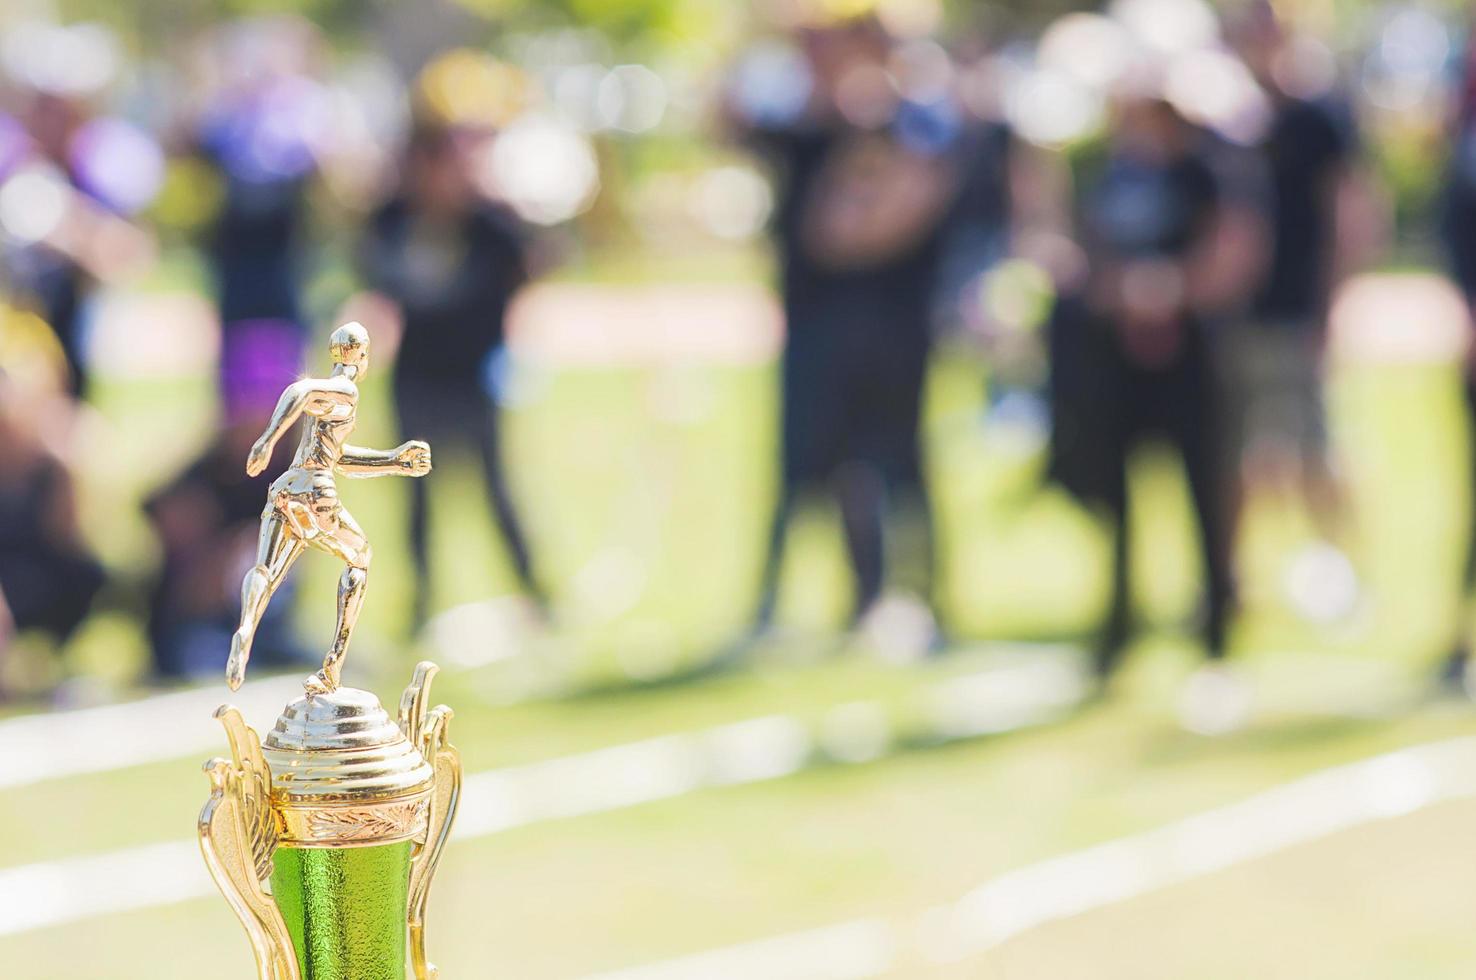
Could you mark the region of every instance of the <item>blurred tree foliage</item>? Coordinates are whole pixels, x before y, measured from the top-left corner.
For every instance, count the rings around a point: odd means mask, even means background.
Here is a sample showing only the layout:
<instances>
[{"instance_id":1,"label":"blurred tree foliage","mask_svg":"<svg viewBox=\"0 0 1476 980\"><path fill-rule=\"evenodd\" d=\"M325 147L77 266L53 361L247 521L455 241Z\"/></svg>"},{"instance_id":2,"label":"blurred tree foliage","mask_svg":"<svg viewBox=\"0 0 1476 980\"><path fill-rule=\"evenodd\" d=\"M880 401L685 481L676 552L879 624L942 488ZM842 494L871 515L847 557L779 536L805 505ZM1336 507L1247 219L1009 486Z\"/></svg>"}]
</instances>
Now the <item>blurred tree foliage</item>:
<instances>
[{"instance_id":1,"label":"blurred tree foliage","mask_svg":"<svg viewBox=\"0 0 1476 980\"><path fill-rule=\"evenodd\" d=\"M66 20L87 19L109 24L144 50L158 49L183 36L228 19L250 15L293 14L307 18L338 39L358 36L389 8L411 3L422 9L456 7L494 23L514 22L521 28L564 24L586 26L603 34L617 47L632 43L644 45L730 38L712 32L739 19L762 17L763 0L204 0L59 0L58 11ZM1103 8L1107 0L941 0L948 22L956 28L999 36L1033 32L1066 12ZM1348 41L1382 5L1378 0L1282 0L1276 5L1297 22L1325 35ZM863 10L878 0L817 0L820 4L840 10ZM1430 0L1428 6L1458 15L1465 7L1464 0ZM1210 0L1219 8L1237 7L1246 0Z\"/></svg>"},{"instance_id":2,"label":"blurred tree foliage","mask_svg":"<svg viewBox=\"0 0 1476 980\"><path fill-rule=\"evenodd\" d=\"M761 4L719 0L208 0L61 0L58 11L65 20L93 20L108 24L140 51L155 52L221 21L253 15L290 14L307 18L338 41L360 37L392 6L408 2L427 8L455 6L493 23L516 23L519 28L564 25L586 26L604 35L617 49L632 45L649 48L734 40L727 31L735 21L758 17ZM983 4L972 0L942 0L948 21L963 30L1005 34L1037 28L1065 12L1099 6L1082 0L996 0ZM828 5L865 10L874 0L829 0Z\"/></svg>"}]
</instances>

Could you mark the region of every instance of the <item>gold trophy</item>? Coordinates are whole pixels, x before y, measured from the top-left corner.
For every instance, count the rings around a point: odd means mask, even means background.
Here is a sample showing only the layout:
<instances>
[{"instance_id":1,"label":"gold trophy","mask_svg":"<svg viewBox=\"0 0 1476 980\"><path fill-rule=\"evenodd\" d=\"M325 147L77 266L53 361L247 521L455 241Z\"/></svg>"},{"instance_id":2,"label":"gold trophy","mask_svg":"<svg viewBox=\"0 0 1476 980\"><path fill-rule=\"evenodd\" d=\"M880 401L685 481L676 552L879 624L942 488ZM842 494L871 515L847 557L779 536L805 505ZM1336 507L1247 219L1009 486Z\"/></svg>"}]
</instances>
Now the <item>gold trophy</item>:
<instances>
[{"instance_id":1,"label":"gold trophy","mask_svg":"<svg viewBox=\"0 0 1476 980\"><path fill-rule=\"evenodd\" d=\"M255 629L272 595L305 548L315 548L342 560L335 635L321 669L304 680L304 695L287 706L263 743L232 705L217 709L231 748L232 760L212 759L205 768L213 790L199 817L199 842L209 870L248 934L261 980L405 980L407 955L416 980L438 976L425 951L425 913L430 883L453 822L463 777L459 755L446 736L452 711L444 705L429 707L430 685L437 668L427 661L418 665L393 720L372 693L339 685L344 658L362 604L371 552L366 536L339 501L334 476L424 475L431 470L430 447L414 440L388 452L358 448L345 443L355 424L358 386L369 363L369 337L362 326L353 322L334 331L329 342L334 367L328 378L300 380L287 388L245 465L250 476L263 472L279 439L302 417L303 434L291 467L271 485L254 564L243 582L241 620L231 644L226 680L233 691L243 681Z\"/></svg>"}]
</instances>

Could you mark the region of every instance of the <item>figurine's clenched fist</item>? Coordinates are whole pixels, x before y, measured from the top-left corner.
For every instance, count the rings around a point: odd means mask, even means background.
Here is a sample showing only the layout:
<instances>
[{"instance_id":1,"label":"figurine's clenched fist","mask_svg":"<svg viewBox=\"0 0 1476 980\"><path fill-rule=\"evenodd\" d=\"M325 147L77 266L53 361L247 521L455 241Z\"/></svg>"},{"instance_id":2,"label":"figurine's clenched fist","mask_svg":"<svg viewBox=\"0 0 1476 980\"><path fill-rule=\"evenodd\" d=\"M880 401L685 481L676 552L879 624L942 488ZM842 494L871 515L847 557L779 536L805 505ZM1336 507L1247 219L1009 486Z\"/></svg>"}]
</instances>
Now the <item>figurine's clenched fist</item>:
<instances>
[{"instance_id":1,"label":"figurine's clenched fist","mask_svg":"<svg viewBox=\"0 0 1476 980\"><path fill-rule=\"evenodd\" d=\"M419 477L428 474L432 468L431 453L429 445L425 441L413 440L400 445L396 451L396 460L407 472L411 476Z\"/></svg>"}]
</instances>

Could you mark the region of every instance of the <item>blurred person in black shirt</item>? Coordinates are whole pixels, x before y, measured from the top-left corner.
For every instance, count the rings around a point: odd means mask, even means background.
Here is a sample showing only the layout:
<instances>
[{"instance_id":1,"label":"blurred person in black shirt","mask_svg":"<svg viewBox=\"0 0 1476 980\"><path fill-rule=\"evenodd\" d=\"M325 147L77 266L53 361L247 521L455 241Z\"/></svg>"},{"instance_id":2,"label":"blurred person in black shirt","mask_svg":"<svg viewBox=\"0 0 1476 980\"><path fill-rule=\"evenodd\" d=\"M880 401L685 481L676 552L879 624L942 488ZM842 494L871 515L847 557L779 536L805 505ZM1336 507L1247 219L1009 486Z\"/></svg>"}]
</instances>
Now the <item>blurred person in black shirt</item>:
<instances>
[{"instance_id":1,"label":"blurred person in black shirt","mask_svg":"<svg viewBox=\"0 0 1476 980\"><path fill-rule=\"evenodd\" d=\"M1053 425L1051 475L1080 498L1105 508L1112 524L1112 599L1096 647L1096 669L1104 680L1115 670L1131 634L1131 547L1129 463L1135 449L1151 437L1165 438L1181 455L1192 500L1207 602L1200 640L1213 662L1224 656L1233 596L1219 425L1206 320L1252 281L1255 222L1245 214L1218 171L1211 136L1185 121L1148 80L1136 81L1119 93L1105 154L1077 168L1078 238L1087 262L1085 280L1059 298L1051 322ZM1197 674L1185 691L1185 723L1207 730L1231 727L1243 712L1244 696L1234 678L1216 665Z\"/></svg>"},{"instance_id":2,"label":"blurred person in black shirt","mask_svg":"<svg viewBox=\"0 0 1476 980\"><path fill-rule=\"evenodd\" d=\"M772 622L785 535L796 501L807 492L831 493L839 504L854 580L853 622L862 626L880 601L887 576L887 512L914 514L920 534L918 581L907 584L932 603L931 521L924 484L919 430L923 386L931 347L930 320L946 216L957 194L957 114L949 102L917 103L898 96L885 70L892 41L875 21L865 19L802 31L803 59L762 48L740 69L733 88L729 112L745 138L771 160L777 171L777 204L773 227L787 331L781 366L781 483L764 566L754 635L764 632Z\"/></svg>"},{"instance_id":3,"label":"blurred person in black shirt","mask_svg":"<svg viewBox=\"0 0 1476 980\"><path fill-rule=\"evenodd\" d=\"M459 446L474 449L480 458L492 512L526 595L542 608L545 596L534 576L528 543L512 501L502 459L498 404L492 393L492 373L505 339L505 315L512 296L528 277L522 231L513 213L482 198L468 175L466 153L457 130L424 120L414 128L405 151L400 189L371 216L360 247L361 272L369 285L397 305L404 328L392 379L401 430L431 443L439 452ZM413 481L411 488L411 543L417 571L414 617L423 624L429 598L429 517L426 481Z\"/></svg>"},{"instance_id":4,"label":"blurred person in black shirt","mask_svg":"<svg viewBox=\"0 0 1476 980\"><path fill-rule=\"evenodd\" d=\"M0 488L0 655L16 633L34 630L50 635L58 645L65 643L83 621L106 580L105 572L82 537L76 513L75 482L68 464L48 446L39 429L40 417L49 411L54 417L68 410L61 404L38 410L38 400L20 391L15 381L0 371Z\"/></svg>"},{"instance_id":5,"label":"blurred person in black shirt","mask_svg":"<svg viewBox=\"0 0 1476 980\"><path fill-rule=\"evenodd\" d=\"M1243 470L1254 484L1277 486L1291 476L1323 541L1298 556L1311 577L1330 586L1292 599L1305 615L1324 620L1348 615L1357 599L1356 578L1344 552L1350 544L1345 494L1329 448L1324 391L1326 328L1331 297L1338 283L1369 256L1381 236L1376 197L1358 168L1359 142L1351 108L1332 88L1335 71L1330 53L1308 40L1287 35L1268 2L1251 3L1231 24L1231 34L1243 59L1272 102L1269 124L1259 147L1269 191L1266 209L1271 229L1269 261L1246 321L1222 330L1220 355L1227 424L1226 447L1233 473ZM1238 520L1243 495L1237 480L1231 519Z\"/></svg>"}]
</instances>

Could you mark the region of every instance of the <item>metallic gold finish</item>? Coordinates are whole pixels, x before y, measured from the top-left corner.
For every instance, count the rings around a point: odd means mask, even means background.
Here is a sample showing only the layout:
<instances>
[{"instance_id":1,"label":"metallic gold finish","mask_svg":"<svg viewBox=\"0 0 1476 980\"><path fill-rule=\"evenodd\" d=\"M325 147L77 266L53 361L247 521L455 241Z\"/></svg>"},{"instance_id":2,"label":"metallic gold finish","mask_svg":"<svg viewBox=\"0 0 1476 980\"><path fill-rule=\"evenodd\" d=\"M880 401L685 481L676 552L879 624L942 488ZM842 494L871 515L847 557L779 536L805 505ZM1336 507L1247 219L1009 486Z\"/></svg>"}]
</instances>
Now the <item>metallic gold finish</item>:
<instances>
[{"instance_id":1,"label":"metallic gold finish","mask_svg":"<svg viewBox=\"0 0 1476 980\"><path fill-rule=\"evenodd\" d=\"M386 475L425 476L431 469L430 448L425 442L409 441L390 451L363 449L345 443L355 424L359 394L358 385L369 365L369 335L361 325L352 322L336 329L330 338L330 353L334 366L329 378L298 380L283 392L267 427L250 451L246 464L247 475L256 476L265 471L277 443L300 417L307 416L292 466L273 482L263 514L256 563L243 580L241 620L232 640L226 681L233 691L243 682L256 628L270 600L304 550L310 547L334 556L345 564L338 587L336 634L321 669L304 681L308 695L326 694L338 688L342 665L363 600L371 554L368 538L339 500L334 471L353 477L373 477Z\"/></svg>"},{"instance_id":2,"label":"metallic gold finish","mask_svg":"<svg viewBox=\"0 0 1476 980\"><path fill-rule=\"evenodd\" d=\"M402 696L399 713L401 730L415 741L420 753L434 767L434 780L429 802L426 834L413 853L409 887L409 921L411 960L417 980L436 980L440 971L426 959L425 918L430 885L451 830L461 793L462 767L459 752L449 741L448 726L454 712L444 704L428 710L430 685L438 669L433 663L423 662L418 665L411 683Z\"/></svg>"},{"instance_id":3,"label":"metallic gold finish","mask_svg":"<svg viewBox=\"0 0 1476 980\"><path fill-rule=\"evenodd\" d=\"M423 839L426 830L429 799L428 794L418 799L366 805L320 805L309 807L278 808L277 814L281 824L280 840L286 846L329 848L363 847L398 841Z\"/></svg>"},{"instance_id":4,"label":"metallic gold finish","mask_svg":"<svg viewBox=\"0 0 1476 980\"><path fill-rule=\"evenodd\" d=\"M274 803L280 806L317 805L340 802L362 803L402 798L426 791L433 776L431 767L371 692L345 687L327 693L300 697L287 706L264 741L264 754L273 774L272 789Z\"/></svg>"},{"instance_id":5,"label":"metallic gold finish","mask_svg":"<svg viewBox=\"0 0 1476 980\"><path fill-rule=\"evenodd\" d=\"M301 697L286 707L266 739L264 755L271 772L271 795L283 842L312 847L361 847L424 837L435 772L432 766L370 692L342 687L329 692Z\"/></svg>"},{"instance_id":6,"label":"metallic gold finish","mask_svg":"<svg viewBox=\"0 0 1476 980\"><path fill-rule=\"evenodd\" d=\"M259 980L301 980L299 965L285 922L273 898L263 887L272 875L278 828L270 804L271 777L256 735L233 706L221 706L214 715L224 724L232 753L232 761L214 758L204 766L213 790L199 817L198 838L208 869L246 931L256 959Z\"/></svg>"}]
</instances>

